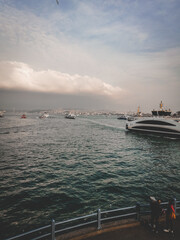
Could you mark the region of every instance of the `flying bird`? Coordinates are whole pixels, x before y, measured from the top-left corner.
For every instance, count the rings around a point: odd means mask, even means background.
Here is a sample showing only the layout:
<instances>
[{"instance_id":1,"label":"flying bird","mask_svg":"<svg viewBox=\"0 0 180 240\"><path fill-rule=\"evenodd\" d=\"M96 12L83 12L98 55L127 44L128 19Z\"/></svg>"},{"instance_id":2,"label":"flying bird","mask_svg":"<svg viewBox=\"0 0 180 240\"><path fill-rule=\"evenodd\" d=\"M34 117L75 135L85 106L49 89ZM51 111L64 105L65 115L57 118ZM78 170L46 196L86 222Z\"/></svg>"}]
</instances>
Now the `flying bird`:
<instances>
[{"instance_id":1,"label":"flying bird","mask_svg":"<svg viewBox=\"0 0 180 240\"><path fill-rule=\"evenodd\" d=\"M59 4L59 0L56 0L57 4Z\"/></svg>"}]
</instances>

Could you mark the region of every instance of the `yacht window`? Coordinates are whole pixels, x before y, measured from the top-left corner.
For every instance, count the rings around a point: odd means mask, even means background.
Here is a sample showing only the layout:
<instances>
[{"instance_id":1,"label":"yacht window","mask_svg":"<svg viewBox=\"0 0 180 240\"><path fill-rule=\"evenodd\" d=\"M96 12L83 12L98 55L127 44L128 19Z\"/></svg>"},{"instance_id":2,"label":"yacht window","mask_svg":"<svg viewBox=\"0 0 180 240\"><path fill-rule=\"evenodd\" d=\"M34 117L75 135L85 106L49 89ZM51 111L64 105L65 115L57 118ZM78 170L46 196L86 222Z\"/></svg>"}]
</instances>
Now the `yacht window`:
<instances>
[{"instance_id":1,"label":"yacht window","mask_svg":"<svg viewBox=\"0 0 180 240\"><path fill-rule=\"evenodd\" d=\"M144 124L151 124L162 125L171 126L175 126L177 125L166 122L158 120L144 120L142 121L138 121L137 124L143 123Z\"/></svg>"},{"instance_id":2,"label":"yacht window","mask_svg":"<svg viewBox=\"0 0 180 240\"><path fill-rule=\"evenodd\" d=\"M143 130L143 129L147 130L151 130L163 132L175 132L173 133L177 132L178 134L178 131L173 129L161 128L156 127L152 126L153 127L149 126L135 126L131 128L135 129L134 128Z\"/></svg>"}]
</instances>

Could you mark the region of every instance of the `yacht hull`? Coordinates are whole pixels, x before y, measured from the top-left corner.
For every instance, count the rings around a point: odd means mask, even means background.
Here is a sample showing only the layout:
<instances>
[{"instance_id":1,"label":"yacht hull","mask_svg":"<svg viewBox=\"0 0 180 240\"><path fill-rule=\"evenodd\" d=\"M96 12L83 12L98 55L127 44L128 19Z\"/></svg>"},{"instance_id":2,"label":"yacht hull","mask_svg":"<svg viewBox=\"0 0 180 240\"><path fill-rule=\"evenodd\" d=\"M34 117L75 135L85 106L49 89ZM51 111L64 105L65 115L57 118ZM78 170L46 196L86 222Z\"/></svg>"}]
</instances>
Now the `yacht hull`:
<instances>
[{"instance_id":1,"label":"yacht hull","mask_svg":"<svg viewBox=\"0 0 180 240\"><path fill-rule=\"evenodd\" d=\"M157 119L151 118L147 119L139 119L126 124L126 129L133 132L138 132L146 134L156 134L174 138L176 138L180 139L180 123L174 120L155 118Z\"/></svg>"}]
</instances>

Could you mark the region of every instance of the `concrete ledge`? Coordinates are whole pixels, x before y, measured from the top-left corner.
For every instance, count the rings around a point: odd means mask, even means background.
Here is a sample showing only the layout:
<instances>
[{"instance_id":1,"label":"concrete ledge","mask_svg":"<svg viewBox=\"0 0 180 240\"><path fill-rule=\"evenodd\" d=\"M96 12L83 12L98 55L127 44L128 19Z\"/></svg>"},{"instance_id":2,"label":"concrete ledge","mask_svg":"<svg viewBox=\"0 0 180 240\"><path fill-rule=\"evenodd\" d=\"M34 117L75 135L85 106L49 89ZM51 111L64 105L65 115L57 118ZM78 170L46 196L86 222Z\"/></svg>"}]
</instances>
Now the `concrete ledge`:
<instances>
[{"instance_id":1,"label":"concrete ledge","mask_svg":"<svg viewBox=\"0 0 180 240\"><path fill-rule=\"evenodd\" d=\"M155 233L148 225L148 221L150 218L150 216L144 216L146 217L141 217L141 221L138 221L134 219L122 220L106 223L102 224L102 229L98 230L97 231L97 227L90 227L74 231L56 236L56 240L120 240L118 239L127 240L132 240L136 239L141 240L167 240L172 239L179 240L180 238L180 220L178 216L176 220L175 221L174 226L174 230L175 234L171 236L170 233L166 233L162 231L165 227L165 216L161 217L159 221L160 228L158 233Z\"/></svg>"},{"instance_id":2,"label":"concrete ledge","mask_svg":"<svg viewBox=\"0 0 180 240\"><path fill-rule=\"evenodd\" d=\"M99 230L98 231L97 227L89 227L70 232L70 233L61 234L61 235L56 237L56 240L69 240L71 239L76 240L80 240L85 239L91 237L97 236L105 233L115 231L115 230L127 228L139 226L140 224L141 223L134 219L130 219L126 220L122 220L106 223L102 224L102 228Z\"/></svg>"}]
</instances>

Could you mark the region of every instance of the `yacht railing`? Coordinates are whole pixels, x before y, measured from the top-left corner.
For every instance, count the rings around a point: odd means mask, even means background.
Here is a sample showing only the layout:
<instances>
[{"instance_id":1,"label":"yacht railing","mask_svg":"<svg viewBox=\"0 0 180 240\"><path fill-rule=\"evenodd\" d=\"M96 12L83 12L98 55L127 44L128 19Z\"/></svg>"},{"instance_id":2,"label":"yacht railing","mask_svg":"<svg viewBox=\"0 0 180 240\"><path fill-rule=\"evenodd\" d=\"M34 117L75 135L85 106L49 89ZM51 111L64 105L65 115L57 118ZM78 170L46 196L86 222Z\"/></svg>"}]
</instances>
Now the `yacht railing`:
<instances>
[{"instance_id":1,"label":"yacht railing","mask_svg":"<svg viewBox=\"0 0 180 240\"><path fill-rule=\"evenodd\" d=\"M43 240L48 239L55 240L55 236L57 236L64 233L70 232L76 229L80 229L87 226L93 226L98 229L98 230L103 228L102 223L122 219L134 218L139 221L141 217L142 216L149 215L150 213L150 205L148 204L144 205L137 203L135 206L105 211L102 211L99 209L95 212L91 214L71 219L65 221L55 222L54 218L51 223L51 224L28 232L20 234L16 236L5 239L8 240L20 240L24 239L28 240L32 239L34 240L45 239ZM174 203L175 213L177 214L178 210L180 210L180 201L175 200L174 198ZM162 202L161 205L162 206L165 211L168 203L168 202Z\"/></svg>"}]
</instances>

